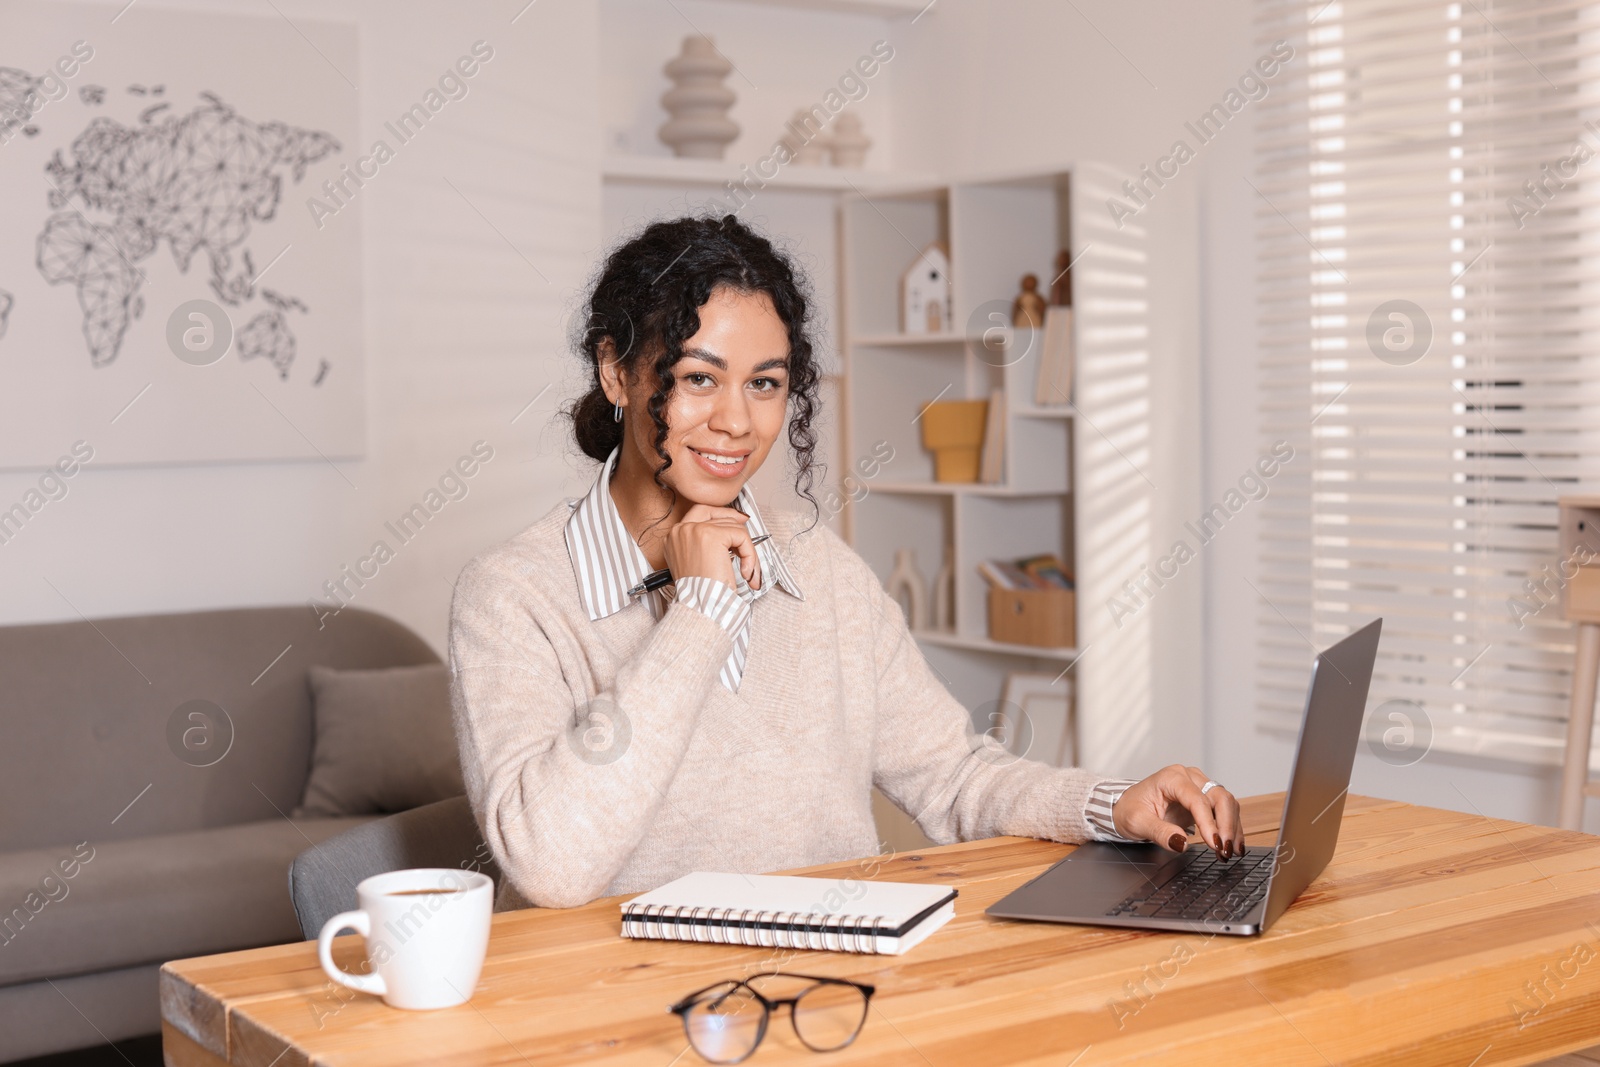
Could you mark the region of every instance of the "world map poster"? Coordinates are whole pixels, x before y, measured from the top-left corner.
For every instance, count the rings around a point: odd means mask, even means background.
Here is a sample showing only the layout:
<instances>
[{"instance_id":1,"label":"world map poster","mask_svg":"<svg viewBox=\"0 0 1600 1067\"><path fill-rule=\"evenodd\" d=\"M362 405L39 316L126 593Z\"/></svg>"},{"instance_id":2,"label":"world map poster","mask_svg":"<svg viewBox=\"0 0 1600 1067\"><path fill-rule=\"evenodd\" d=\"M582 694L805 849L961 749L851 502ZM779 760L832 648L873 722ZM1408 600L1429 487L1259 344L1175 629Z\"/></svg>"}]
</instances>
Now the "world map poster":
<instances>
[{"instance_id":1,"label":"world map poster","mask_svg":"<svg viewBox=\"0 0 1600 1067\"><path fill-rule=\"evenodd\" d=\"M90 442L98 465L352 458L365 452L365 429L360 198L351 195L349 163L360 155L358 46L355 25L285 17L169 11L138 4L92 5L0 0L0 366L0 469L48 466L77 440ZM337 214L309 210L330 182L344 186Z\"/></svg>"}]
</instances>

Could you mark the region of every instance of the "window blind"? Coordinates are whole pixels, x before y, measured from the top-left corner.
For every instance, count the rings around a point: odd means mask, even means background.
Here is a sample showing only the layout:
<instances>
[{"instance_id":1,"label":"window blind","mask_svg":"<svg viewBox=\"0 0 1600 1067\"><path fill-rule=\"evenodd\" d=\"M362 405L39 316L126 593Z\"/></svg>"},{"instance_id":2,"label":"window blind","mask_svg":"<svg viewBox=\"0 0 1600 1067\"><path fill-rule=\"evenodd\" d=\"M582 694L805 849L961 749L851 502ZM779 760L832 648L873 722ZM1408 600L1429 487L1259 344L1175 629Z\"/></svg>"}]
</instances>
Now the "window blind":
<instances>
[{"instance_id":1,"label":"window blind","mask_svg":"<svg viewBox=\"0 0 1600 1067\"><path fill-rule=\"evenodd\" d=\"M1256 190L1263 447L1282 439L1295 448L1262 508L1259 562L1260 714L1265 724L1293 729L1299 722L1310 654L1377 615L1386 622L1369 709L1399 700L1413 746L1551 763L1561 752L1573 645L1549 576L1559 571L1556 498L1600 485L1600 56L1600 5L1562 2L1258 1L1256 24L1263 49L1282 39L1296 50L1286 79L1258 104ZM1369 741L1401 719L1369 713Z\"/></svg>"}]
</instances>

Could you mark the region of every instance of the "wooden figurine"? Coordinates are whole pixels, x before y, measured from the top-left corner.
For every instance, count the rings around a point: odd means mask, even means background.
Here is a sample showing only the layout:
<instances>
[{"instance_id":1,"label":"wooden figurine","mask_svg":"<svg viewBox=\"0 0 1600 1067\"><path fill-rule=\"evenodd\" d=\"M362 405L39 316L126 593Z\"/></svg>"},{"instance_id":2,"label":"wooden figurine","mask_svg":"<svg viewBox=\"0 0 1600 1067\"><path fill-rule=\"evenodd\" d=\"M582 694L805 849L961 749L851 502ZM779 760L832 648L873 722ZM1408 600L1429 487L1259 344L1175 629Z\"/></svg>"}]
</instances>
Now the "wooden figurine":
<instances>
[{"instance_id":1,"label":"wooden figurine","mask_svg":"<svg viewBox=\"0 0 1600 1067\"><path fill-rule=\"evenodd\" d=\"M1056 279L1051 283L1049 303L1054 306L1072 306L1072 292L1070 268L1071 260L1070 250L1059 250L1056 260Z\"/></svg>"},{"instance_id":2,"label":"wooden figurine","mask_svg":"<svg viewBox=\"0 0 1600 1067\"><path fill-rule=\"evenodd\" d=\"M1038 290L1039 281L1036 275L1028 273L1021 278L1021 291L1013 302L1011 317L1013 326L1018 328L1039 329L1043 327L1047 304Z\"/></svg>"}]
</instances>

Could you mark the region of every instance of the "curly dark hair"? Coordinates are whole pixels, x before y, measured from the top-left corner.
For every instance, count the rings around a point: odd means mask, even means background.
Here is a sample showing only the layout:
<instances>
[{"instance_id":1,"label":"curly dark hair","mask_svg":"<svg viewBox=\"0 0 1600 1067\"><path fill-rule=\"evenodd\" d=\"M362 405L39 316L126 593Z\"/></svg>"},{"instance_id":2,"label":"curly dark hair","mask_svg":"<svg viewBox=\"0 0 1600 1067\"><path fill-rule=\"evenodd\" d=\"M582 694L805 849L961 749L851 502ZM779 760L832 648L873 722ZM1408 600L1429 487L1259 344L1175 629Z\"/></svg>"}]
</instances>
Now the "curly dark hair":
<instances>
[{"instance_id":1,"label":"curly dark hair","mask_svg":"<svg viewBox=\"0 0 1600 1067\"><path fill-rule=\"evenodd\" d=\"M675 383L672 367L683 357L683 345L700 330L699 310L717 289L727 286L743 294L766 293L788 331L789 442L795 458L795 491L818 509L814 496L816 434L811 426L819 408L820 375L811 340L812 301L809 283L787 255L731 213L722 217L692 216L656 222L612 250L600 269L587 301L583 335L574 342L589 365L590 390L564 410L573 422L576 442L585 455L603 462L623 439L623 424L614 420L613 406L601 386L600 350L609 338L620 366L636 379L643 364L653 369L657 384L647 408L654 425L654 449L662 461L653 478L664 489L662 475L673 462L664 447L669 428L664 414Z\"/></svg>"}]
</instances>

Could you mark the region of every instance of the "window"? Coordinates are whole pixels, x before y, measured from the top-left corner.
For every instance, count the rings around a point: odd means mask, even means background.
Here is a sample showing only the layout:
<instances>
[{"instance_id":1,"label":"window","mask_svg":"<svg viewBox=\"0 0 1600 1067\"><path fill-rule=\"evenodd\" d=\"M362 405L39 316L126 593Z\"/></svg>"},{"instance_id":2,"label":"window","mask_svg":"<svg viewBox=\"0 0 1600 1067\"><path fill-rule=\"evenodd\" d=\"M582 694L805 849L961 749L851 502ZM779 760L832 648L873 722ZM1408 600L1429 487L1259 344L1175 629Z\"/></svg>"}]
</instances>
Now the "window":
<instances>
[{"instance_id":1,"label":"window","mask_svg":"<svg viewBox=\"0 0 1600 1067\"><path fill-rule=\"evenodd\" d=\"M1405 700L1403 718L1373 717L1430 732L1432 748L1551 763L1562 749L1572 645L1558 600L1557 497L1600 485L1600 64L1600 5L1554 2L1260 2L1261 44L1286 39L1295 49L1289 76L1260 103L1256 175L1263 419L1266 441L1287 441L1296 450L1263 506L1260 553L1261 713L1267 724L1297 726L1310 653L1380 614L1386 624L1370 706Z\"/></svg>"}]
</instances>

